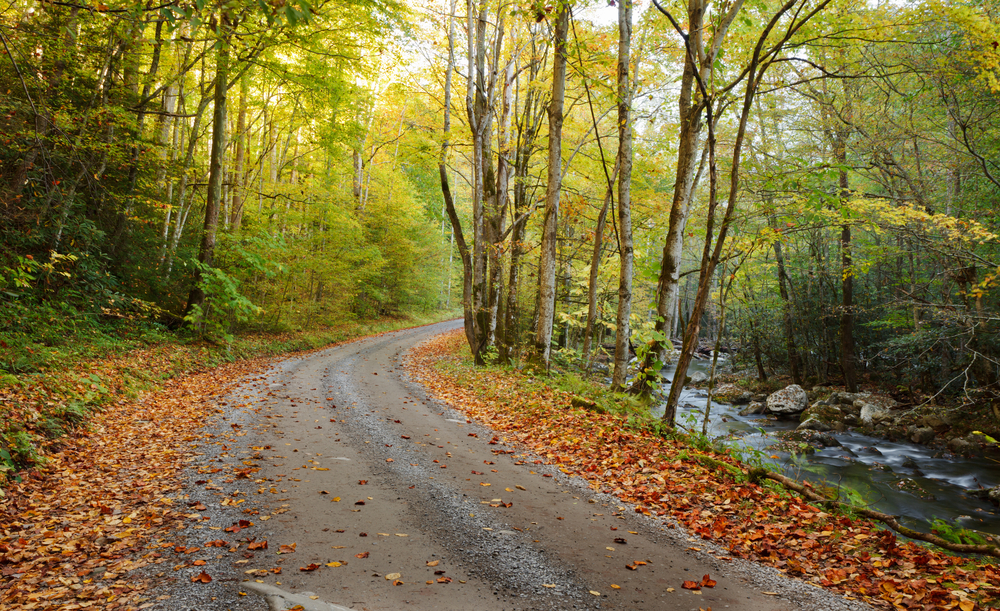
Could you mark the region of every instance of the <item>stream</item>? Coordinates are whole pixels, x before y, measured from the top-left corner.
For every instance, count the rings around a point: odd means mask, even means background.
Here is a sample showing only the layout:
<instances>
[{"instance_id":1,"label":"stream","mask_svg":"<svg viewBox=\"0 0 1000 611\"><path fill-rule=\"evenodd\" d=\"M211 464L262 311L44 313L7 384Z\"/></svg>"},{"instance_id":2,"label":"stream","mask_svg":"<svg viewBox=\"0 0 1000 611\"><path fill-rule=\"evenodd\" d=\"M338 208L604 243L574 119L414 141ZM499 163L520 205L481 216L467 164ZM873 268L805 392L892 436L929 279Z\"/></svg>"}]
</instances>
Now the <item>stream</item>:
<instances>
[{"instance_id":1,"label":"stream","mask_svg":"<svg viewBox=\"0 0 1000 611\"><path fill-rule=\"evenodd\" d=\"M799 420L778 419L771 414L742 416L738 412L744 407L720 403L713 400L708 431L710 438L718 439L748 455L754 453L789 477L853 491L872 509L905 517L901 522L912 528L927 532L935 519L960 527L1000 535L1000 510L988 501L967 496L965 491L983 486L988 488L1000 484L1000 463L994 458L980 456L971 458L943 454L941 449L905 442L891 441L847 431L842 433L829 432L842 446L819 448L812 454L794 454L774 448L780 440L774 433L797 428ZM707 390L685 388L679 400L677 422L688 429L700 431L707 398ZM693 361L687 375L697 372L709 373L711 361ZM662 414L664 407L661 403L652 409L653 416ZM669 367L661 373L672 381L673 368Z\"/></svg>"}]
</instances>

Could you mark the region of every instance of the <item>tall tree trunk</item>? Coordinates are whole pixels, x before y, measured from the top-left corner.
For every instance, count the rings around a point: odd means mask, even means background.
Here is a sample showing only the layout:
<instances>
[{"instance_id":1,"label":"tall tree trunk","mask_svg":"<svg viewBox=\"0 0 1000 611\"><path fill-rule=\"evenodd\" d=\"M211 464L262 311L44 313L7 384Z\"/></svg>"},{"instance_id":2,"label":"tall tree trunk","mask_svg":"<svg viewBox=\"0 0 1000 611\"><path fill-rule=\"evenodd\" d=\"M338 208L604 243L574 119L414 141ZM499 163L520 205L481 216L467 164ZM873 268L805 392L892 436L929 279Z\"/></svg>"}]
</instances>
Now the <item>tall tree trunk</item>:
<instances>
[{"instance_id":1,"label":"tall tree trunk","mask_svg":"<svg viewBox=\"0 0 1000 611\"><path fill-rule=\"evenodd\" d=\"M666 237L662 253L657 289L654 336L640 369L640 373L632 387L633 392L645 393L651 390L652 378L658 375L653 364L664 359L667 347L671 346L669 334L675 323L679 293L679 277L684 232L690 211L691 201L696 184L699 145L702 126L703 95L696 87L697 74L708 75L712 65L705 67L705 60L699 61L704 49L703 35L705 6L704 0L688 0L688 37L678 105L680 128L676 174Z\"/></svg>"},{"instance_id":2,"label":"tall tree trunk","mask_svg":"<svg viewBox=\"0 0 1000 611\"><path fill-rule=\"evenodd\" d=\"M773 244L779 285L779 294L782 301L783 325L786 347L792 379L795 384L802 384L803 380L801 360L796 343L794 332L793 305L790 296L789 289L790 281L787 274L781 240L775 240ZM768 210L768 223L773 230L777 230L777 219L773 210Z\"/></svg>"},{"instance_id":3,"label":"tall tree trunk","mask_svg":"<svg viewBox=\"0 0 1000 611\"><path fill-rule=\"evenodd\" d=\"M448 149L450 145L452 81L455 63L454 50L455 30L454 17L458 0L451 0L450 6L448 40L448 59L445 76L443 136L439 161L439 175L445 207L452 227L452 234L458 247L463 266L463 301L464 327L467 341L471 350L475 352L476 340L474 313L472 306L472 260L455 206L448 181L447 170Z\"/></svg>"},{"instance_id":4,"label":"tall tree trunk","mask_svg":"<svg viewBox=\"0 0 1000 611\"><path fill-rule=\"evenodd\" d=\"M597 314L597 289L600 263L603 250L603 240L606 226L607 216L614 192L611 183L607 188L603 203L596 222L594 242L591 258L588 286L588 310L582 348L582 360L589 365ZM611 177L612 183L617 179L620 157L616 157L615 165Z\"/></svg>"},{"instance_id":5,"label":"tall tree trunk","mask_svg":"<svg viewBox=\"0 0 1000 611\"><path fill-rule=\"evenodd\" d=\"M527 183L531 157L534 150L534 142L541 128L544 111L541 92L538 88L527 87L524 105L519 119L513 171L513 191L514 209L512 217L511 252L508 274L508 289L505 310L504 332L505 336L499 347L501 361L507 363L513 358L519 342L519 301L521 260L525 252L524 242L529 198ZM537 30L531 33L532 59L528 66L528 82L534 81L542 69L548 47L537 49Z\"/></svg>"},{"instance_id":6,"label":"tall tree trunk","mask_svg":"<svg viewBox=\"0 0 1000 611\"><path fill-rule=\"evenodd\" d=\"M632 18L632 0L623 0L618 3L619 34L618 57L618 125L619 139L618 162L619 167L618 185L619 253L620 264L617 317L616 322L616 342L612 383L612 388L621 389L625 387L630 350L630 322L632 295L633 257L633 242L631 216L631 199L630 190L632 163L632 142L630 108L632 98L629 77Z\"/></svg>"},{"instance_id":7,"label":"tall tree trunk","mask_svg":"<svg viewBox=\"0 0 1000 611\"><path fill-rule=\"evenodd\" d=\"M840 324L840 360L845 386L848 392L854 393L858 391L858 386L854 340L854 320L853 279L855 274L852 262L851 226L848 220L841 225L840 243L841 253L842 296ZM839 185L842 204L848 195L848 177L846 169L846 148L841 140L836 151L837 160L841 167L839 174Z\"/></svg>"},{"instance_id":8,"label":"tall tree trunk","mask_svg":"<svg viewBox=\"0 0 1000 611\"><path fill-rule=\"evenodd\" d=\"M557 231L561 180L561 143L567 58L567 42L569 5L559 4L556 10L553 44L554 50L552 91L548 112L549 123L547 184L539 262L538 316L535 329L534 356L537 364L548 368L550 359L552 327L554 322Z\"/></svg>"},{"instance_id":9,"label":"tall tree trunk","mask_svg":"<svg viewBox=\"0 0 1000 611\"><path fill-rule=\"evenodd\" d=\"M236 133L236 148L234 164L234 181L232 199L232 230L237 233L241 228L244 211L246 183L246 171L245 166L246 144L248 138L246 121L247 115L247 103L249 84L249 71L240 78L240 97Z\"/></svg>"},{"instance_id":10,"label":"tall tree trunk","mask_svg":"<svg viewBox=\"0 0 1000 611\"><path fill-rule=\"evenodd\" d=\"M226 147L226 104L230 58L229 29L228 17L225 11L220 11L221 46L217 52L214 97L213 135L210 156L209 178L207 187L205 216L198 260L205 267L212 267L214 263L214 255L223 179L223 158ZM191 313L194 308L203 306L206 296L201 285L202 273L200 267L196 272L185 313Z\"/></svg>"},{"instance_id":11,"label":"tall tree trunk","mask_svg":"<svg viewBox=\"0 0 1000 611\"><path fill-rule=\"evenodd\" d=\"M503 237L506 232L506 215L508 206L511 169L510 158L511 154L510 143L511 120L515 66L514 61L509 61L504 71L502 105L499 129L496 184L491 232L493 236L490 250L489 305L487 327L487 345L496 346L496 335L503 288L503 272L502 261ZM496 49L499 53L500 47L499 43Z\"/></svg>"}]
</instances>

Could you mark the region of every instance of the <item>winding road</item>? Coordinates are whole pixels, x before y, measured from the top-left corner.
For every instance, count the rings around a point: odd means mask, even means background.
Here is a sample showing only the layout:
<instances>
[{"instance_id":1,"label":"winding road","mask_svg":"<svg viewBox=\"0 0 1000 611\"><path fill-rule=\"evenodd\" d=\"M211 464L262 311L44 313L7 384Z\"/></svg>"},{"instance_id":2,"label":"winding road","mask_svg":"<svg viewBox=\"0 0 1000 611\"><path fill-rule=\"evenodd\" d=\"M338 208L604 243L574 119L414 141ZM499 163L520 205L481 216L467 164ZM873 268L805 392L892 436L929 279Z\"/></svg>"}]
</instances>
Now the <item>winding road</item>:
<instances>
[{"instance_id":1,"label":"winding road","mask_svg":"<svg viewBox=\"0 0 1000 611\"><path fill-rule=\"evenodd\" d=\"M255 482L237 479L224 493L252 496L260 512L250 533L269 542L269 550L254 552L214 589L218 608L267 609L263 599L245 587L257 583L301 593L318 608L376 610L627 609L632 610L697 609L781 610L857 608L855 604L753 564L712 557L703 541L636 513L610 496L593 494L578 478L567 478L518 448L495 442L492 432L466 420L462 414L429 398L423 386L409 379L402 366L407 350L434 335L461 327L458 320L369 338L278 362L265 376L246 381L222 403L230 409L220 426L251 431L243 455L230 449L217 457L206 453L202 463L233 462L256 466ZM718 583L695 592L680 587L685 580L701 581L706 574ZM295 543L294 553L277 556L279 545ZM161 608L181 609L184 595ZM235 403L252 408L236 414Z\"/></svg>"}]
</instances>

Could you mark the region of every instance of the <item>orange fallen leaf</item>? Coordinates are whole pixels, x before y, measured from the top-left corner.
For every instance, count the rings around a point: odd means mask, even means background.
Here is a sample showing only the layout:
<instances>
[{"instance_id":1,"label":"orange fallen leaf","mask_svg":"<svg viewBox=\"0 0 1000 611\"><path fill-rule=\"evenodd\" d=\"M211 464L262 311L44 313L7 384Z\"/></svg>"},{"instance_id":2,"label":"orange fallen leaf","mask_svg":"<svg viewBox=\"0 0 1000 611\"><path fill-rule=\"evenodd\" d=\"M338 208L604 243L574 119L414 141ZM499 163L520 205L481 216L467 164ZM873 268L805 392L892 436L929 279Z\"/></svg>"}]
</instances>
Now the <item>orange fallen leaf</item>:
<instances>
[{"instance_id":1,"label":"orange fallen leaf","mask_svg":"<svg viewBox=\"0 0 1000 611\"><path fill-rule=\"evenodd\" d=\"M210 583L213 579L206 573L201 571L198 575L191 577L191 581L197 583Z\"/></svg>"}]
</instances>

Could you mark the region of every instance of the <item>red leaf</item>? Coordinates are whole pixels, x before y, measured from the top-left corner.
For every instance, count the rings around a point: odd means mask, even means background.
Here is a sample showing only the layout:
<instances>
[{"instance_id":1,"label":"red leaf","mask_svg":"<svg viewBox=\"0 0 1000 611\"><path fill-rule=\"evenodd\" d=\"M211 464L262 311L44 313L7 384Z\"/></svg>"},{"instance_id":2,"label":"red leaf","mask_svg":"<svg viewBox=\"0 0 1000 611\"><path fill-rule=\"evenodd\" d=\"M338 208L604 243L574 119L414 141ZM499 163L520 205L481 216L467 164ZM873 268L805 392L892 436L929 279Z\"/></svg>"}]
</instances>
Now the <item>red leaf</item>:
<instances>
[{"instance_id":1,"label":"red leaf","mask_svg":"<svg viewBox=\"0 0 1000 611\"><path fill-rule=\"evenodd\" d=\"M682 588L692 590L700 590L701 586L698 582L687 580L685 580L682 585Z\"/></svg>"}]
</instances>

